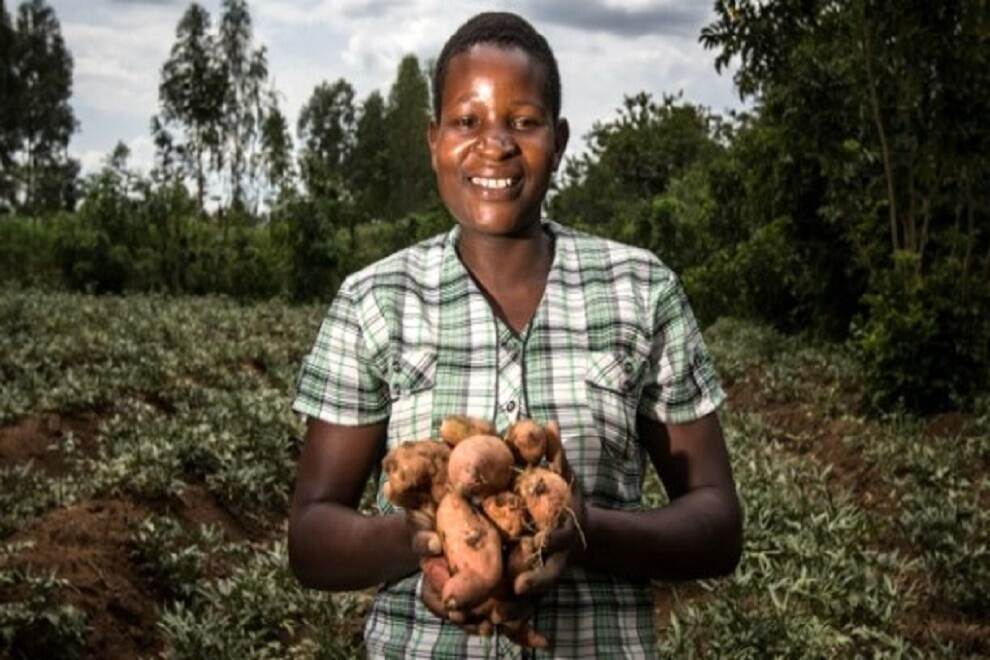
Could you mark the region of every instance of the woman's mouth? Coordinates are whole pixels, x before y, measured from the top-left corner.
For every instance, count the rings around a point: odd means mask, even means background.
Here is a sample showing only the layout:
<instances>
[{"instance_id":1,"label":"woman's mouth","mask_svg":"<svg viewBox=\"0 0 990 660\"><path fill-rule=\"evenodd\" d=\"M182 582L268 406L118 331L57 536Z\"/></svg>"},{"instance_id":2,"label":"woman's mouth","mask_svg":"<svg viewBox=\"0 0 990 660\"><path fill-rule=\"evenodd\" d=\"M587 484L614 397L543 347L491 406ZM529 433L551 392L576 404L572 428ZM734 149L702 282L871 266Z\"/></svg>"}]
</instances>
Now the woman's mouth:
<instances>
[{"instance_id":1,"label":"woman's mouth","mask_svg":"<svg viewBox=\"0 0 990 660\"><path fill-rule=\"evenodd\" d=\"M479 177L469 177L469 181L473 184L486 189L497 190L507 189L516 185L523 179L518 176L516 177L499 178Z\"/></svg>"}]
</instances>

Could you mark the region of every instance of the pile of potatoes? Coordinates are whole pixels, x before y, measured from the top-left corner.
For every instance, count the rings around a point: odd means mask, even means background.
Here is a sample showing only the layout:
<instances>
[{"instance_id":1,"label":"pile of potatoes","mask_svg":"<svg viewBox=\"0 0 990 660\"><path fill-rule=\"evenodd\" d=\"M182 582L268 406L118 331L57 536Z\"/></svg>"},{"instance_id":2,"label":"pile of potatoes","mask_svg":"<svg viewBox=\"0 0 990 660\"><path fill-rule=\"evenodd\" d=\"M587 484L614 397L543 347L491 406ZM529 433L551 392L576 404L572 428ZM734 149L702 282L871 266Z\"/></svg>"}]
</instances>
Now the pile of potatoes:
<instances>
[{"instance_id":1,"label":"pile of potatoes","mask_svg":"<svg viewBox=\"0 0 990 660\"><path fill-rule=\"evenodd\" d=\"M547 647L549 642L524 620L511 620L510 604L514 597L513 584L518 575L539 565L548 534L561 524L570 507L571 487L563 477L563 458L558 425L554 421L545 425L526 419L514 423L501 438L489 422L465 416L451 416L444 420L440 430L443 442L432 439L404 442L392 449L382 462L388 478L383 494L393 503L430 522L441 540L442 554L421 560L424 576L440 595L446 610L470 611L473 617L483 617L480 634L490 634L496 625L515 643L525 647Z\"/></svg>"}]
</instances>

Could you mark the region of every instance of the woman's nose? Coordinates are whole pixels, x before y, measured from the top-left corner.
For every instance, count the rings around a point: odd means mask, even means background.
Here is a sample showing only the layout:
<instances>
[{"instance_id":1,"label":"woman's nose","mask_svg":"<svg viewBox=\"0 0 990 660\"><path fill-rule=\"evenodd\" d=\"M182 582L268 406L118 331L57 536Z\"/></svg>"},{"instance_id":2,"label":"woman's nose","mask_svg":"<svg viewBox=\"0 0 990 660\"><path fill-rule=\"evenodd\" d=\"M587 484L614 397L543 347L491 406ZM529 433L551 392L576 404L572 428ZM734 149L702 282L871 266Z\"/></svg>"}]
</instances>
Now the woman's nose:
<instances>
[{"instance_id":1,"label":"woman's nose","mask_svg":"<svg viewBox=\"0 0 990 660\"><path fill-rule=\"evenodd\" d=\"M487 130L482 134L478 144L481 151L486 157L493 158L503 158L515 154L518 149L518 146L513 138L506 129L499 127L494 127Z\"/></svg>"}]
</instances>

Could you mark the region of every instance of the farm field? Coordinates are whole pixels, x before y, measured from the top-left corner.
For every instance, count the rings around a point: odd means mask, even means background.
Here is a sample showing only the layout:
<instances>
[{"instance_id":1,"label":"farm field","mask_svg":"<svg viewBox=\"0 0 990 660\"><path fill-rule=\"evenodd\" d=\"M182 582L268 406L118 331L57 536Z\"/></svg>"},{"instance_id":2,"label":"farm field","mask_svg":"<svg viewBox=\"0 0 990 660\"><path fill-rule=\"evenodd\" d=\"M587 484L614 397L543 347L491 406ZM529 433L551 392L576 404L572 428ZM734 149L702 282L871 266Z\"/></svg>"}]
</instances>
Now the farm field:
<instances>
[{"instance_id":1,"label":"farm field","mask_svg":"<svg viewBox=\"0 0 990 660\"><path fill-rule=\"evenodd\" d=\"M243 305L224 298L109 297L31 292L0 292L0 658L360 658L361 624L372 593L325 594L301 589L288 569L285 542L286 514L303 426L289 410L297 370L322 318L324 306L292 306L279 302ZM741 321L723 319L704 331L730 399L721 414L746 515L746 547L742 563L732 578L656 587L657 623L665 653L673 657L931 657L958 658L990 656L990 393L973 414L948 413L925 421L902 416L870 421L856 409L862 387L855 366L840 346L817 346ZM652 504L664 501L655 477L647 488Z\"/></svg>"}]
</instances>

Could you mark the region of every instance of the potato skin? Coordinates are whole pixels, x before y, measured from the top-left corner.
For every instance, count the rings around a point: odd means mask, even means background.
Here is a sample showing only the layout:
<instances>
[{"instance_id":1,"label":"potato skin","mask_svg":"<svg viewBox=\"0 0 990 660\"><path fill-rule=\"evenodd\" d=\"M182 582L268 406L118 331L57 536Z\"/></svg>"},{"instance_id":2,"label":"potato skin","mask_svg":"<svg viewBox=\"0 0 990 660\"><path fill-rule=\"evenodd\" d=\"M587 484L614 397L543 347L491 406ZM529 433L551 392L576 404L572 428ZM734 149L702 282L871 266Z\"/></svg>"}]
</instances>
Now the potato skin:
<instances>
[{"instance_id":1,"label":"potato skin","mask_svg":"<svg viewBox=\"0 0 990 660\"><path fill-rule=\"evenodd\" d=\"M509 542L517 540L527 531L527 515L525 503L517 494L511 491L504 491L487 497L482 501L482 509L499 531L504 541Z\"/></svg>"},{"instance_id":2,"label":"potato skin","mask_svg":"<svg viewBox=\"0 0 990 660\"><path fill-rule=\"evenodd\" d=\"M558 526L562 515L569 508L571 494L570 487L562 477L552 470L537 467L527 469L516 478L515 489L525 502L527 510L537 529L541 531L552 530Z\"/></svg>"},{"instance_id":3,"label":"potato skin","mask_svg":"<svg viewBox=\"0 0 990 660\"><path fill-rule=\"evenodd\" d=\"M453 415L444 418L440 428L440 436L449 446L454 447L462 441L475 435L496 435L495 427L487 420L463 415Z\"/></svg>"},{"instance_id":4,"label":"potato skin","mask_svg":"<svg viewBox=\"0 0 990 660\"><path fill-rule=\"evenodd\" d=\"M512 452L503 440L497 436L475 435L462 441L451 451L447 466L448 470L448 480L451 488L466 498L483 498L507 489L512 482L514 462Z\"/></svg>"},{"instance_id":5,"label":"potato skin","mask_svg":"<svg viewBox=\"0 0 990 660\"><path fill-rule=\"evenodd\" d=\"M466 609L478 604L490 596L502 577L503 566L500 536L494 525L472 508L468 501L452 490L441 501L437 511L437 527L451 574L440 594L447 609Z\"/></svg>"},{"instance_id":6,"label":"potato skin","mask_svg":"<svg viewBox=\"0 0 990 660\"><path fill-rule=\"evenodd\" d=\"M543 426L530 419L521 419L512 425L506 433L505 440L512 450L518 462L528 465L536 465L540 463L546 454L547 444L547 433Z\"/></svg>"},{"instance_id":7,"label":"potato skin","mask_svg":"<svg viewBox=\"0 0 990 660\"><path fill-rule=\"evenodd\" d=\"M429 439L414 441L407 441L398 445L388 452L382 462L383 471L389 476L384 488L384 494L392 503L405 508L434 508L447 491L447 463L451 451L444 443Z\"/></svg>"}]
</instances>

